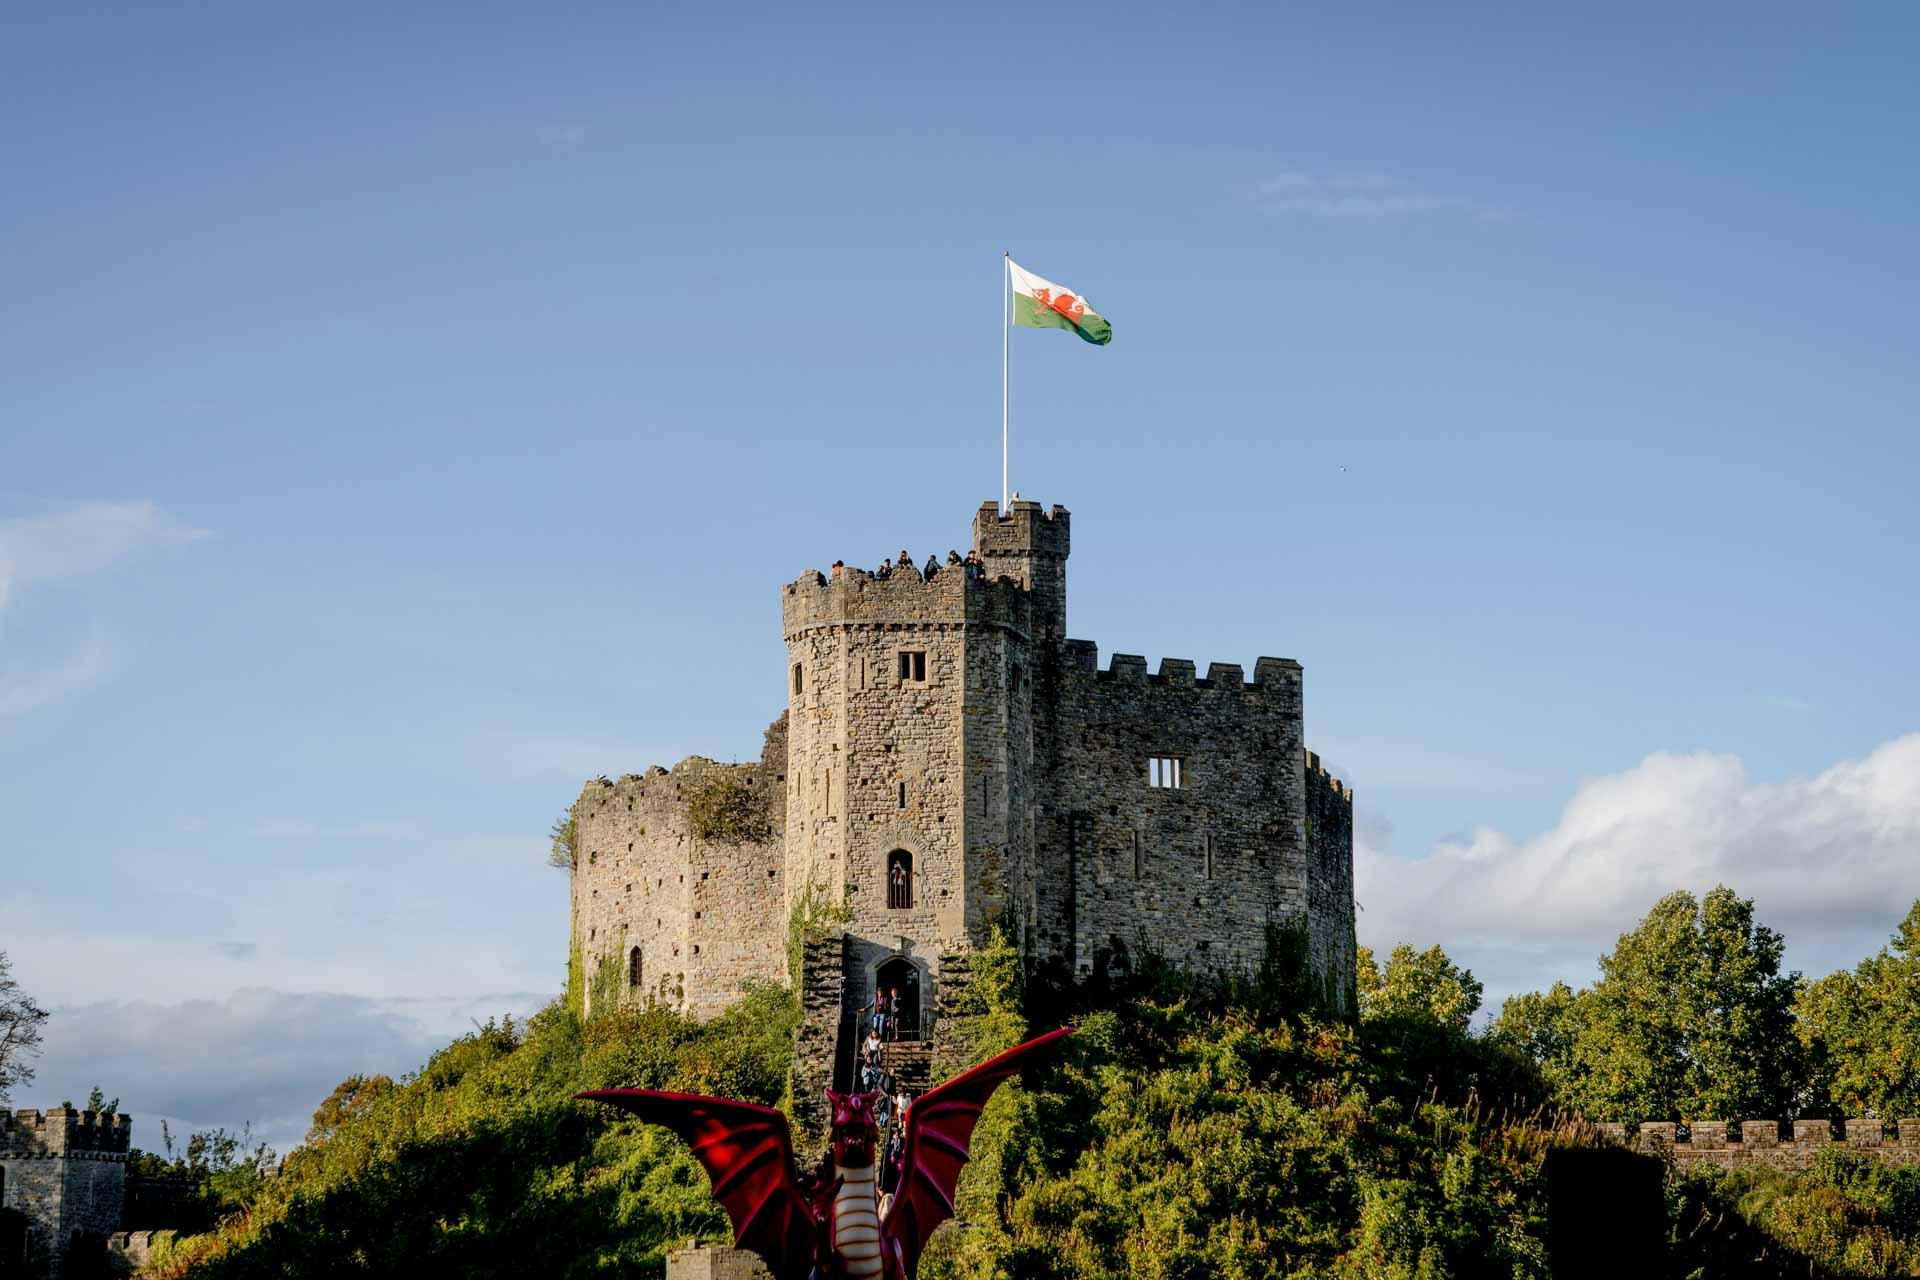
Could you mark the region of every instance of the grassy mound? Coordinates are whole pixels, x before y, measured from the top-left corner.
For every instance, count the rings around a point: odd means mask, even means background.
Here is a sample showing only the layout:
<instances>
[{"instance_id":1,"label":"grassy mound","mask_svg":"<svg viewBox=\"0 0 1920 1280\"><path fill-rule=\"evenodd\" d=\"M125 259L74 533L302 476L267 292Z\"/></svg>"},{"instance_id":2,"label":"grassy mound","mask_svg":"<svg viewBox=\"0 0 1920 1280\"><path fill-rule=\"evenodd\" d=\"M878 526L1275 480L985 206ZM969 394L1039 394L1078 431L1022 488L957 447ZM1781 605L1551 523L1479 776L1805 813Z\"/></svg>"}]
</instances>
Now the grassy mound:
<instances>
[{"instance_id":1,"label":"grassy mound","mask_svg":"<svg viewBox=\"0 0 1920 1280\"><path fill-rule=\"evenodd\" d=\"M367 1091L291 1156L246 1208L212 1233L181 1240L151 1272L157 1277L454 1276L658 1276L667 1250L691 1238L730 1240L724 1215L709 1198L706 1177L674 1137L615 1111L573 1101L581 1089L632 1086L706 1092L777 1104L785 1088L797 1009L789 994L768 988L704 1027L663 1008L614 1010L583 1025L563 1002L554 1003L523 1026L491 1025L452 1043L412 1077L384 1090Z\"/></svg>"},{"instance_id":2,"label":"grassy mound","mask_svg":"<svg viewBox=\"0 0 1920 1280\"><path fill-rule=\"evenodd\" d=\"M991 1103L978 1129L955 1223L936 1237L921 1266L923 1280L1247 1280L1285 1277L1390 1280L1549 1276L1548 1153L1595 1145L1590 1127L1543 1109L1540 1077L1498 1040L1471 1036L1458 1018L1372 1013L1358 1025L1320 1016L1283 963L1246 982L1213 982L1154 967L1119 986L1024 988L1010 947L976 954L973 981L946 1009L944 1075L1045 1028L1074 1021L1081 1032ZM218 1230L182 1241L154 1272L161 1277L450 1276L659 1276L668 1247L730 1237L703 1174L676 1140L619 1112L573 1102L579 1089L637 1084L779 1103L786 1088L797 1009L789 994L766 989L704 1026L661 1008L614 1009L584 1024L560 1001L523 1026L490 1026L458 1040L401 1083L358 1081L322 1106L313 1136ZM1889 1170L1834 1152L1810 1175L1705 1173L1668 1184L1645 1211L1648 1277L1920 1274L1920 1171Z\"/></svg>"}]
</instances>

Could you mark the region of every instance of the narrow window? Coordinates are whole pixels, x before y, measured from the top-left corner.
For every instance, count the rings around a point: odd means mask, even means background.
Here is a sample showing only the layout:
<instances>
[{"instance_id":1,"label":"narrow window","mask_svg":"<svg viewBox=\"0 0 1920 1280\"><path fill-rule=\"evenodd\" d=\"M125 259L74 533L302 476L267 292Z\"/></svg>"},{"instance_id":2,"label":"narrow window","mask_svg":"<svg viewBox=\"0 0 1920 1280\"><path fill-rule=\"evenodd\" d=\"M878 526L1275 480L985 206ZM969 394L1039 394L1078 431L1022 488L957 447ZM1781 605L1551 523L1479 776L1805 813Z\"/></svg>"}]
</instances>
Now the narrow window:
<instances>
[{"instance_id":1,"label":"narrow window","mask_svg":"<svg viewBox=\"0 0 1920 1280\"><path fill-rule=\"evenodd\" d=\"M1183 785L1182 759L1171 756L1154 756L1149 758L1148 782L1151 787L1162 789L1181 789Z\"/></svg>"},{"instance_id":2,"label":"narrow window","mask_svg":"<svg viewBox=\"0 0 1920 1280\"><path fill-rule=\"evenodd\" d=\"M906 784L902 780L898 785L898 808L904 810L906 807Z\"/></svg>"},{"instance_id":3,"label":"narrow window","mask_svg":"<svg viewBox=\"0 0 1920 1280\"><path fill-rule=\"evenodd\" d=\"M1135 878L1141 878L1144 874L1144 852L1140 832L1136 829L1131 832L1133 860L1133 874Z\"/></svg>"},{"instance_id":4,"label":"narrow window","mask_svg":"<svg viewBox=\"0 0 1920 1280\"><path fill-rule=\"evenodd\" d=\"M1211 881L1214 877L1214 843L1213 836L1209 833L1204 836L1204 878Z\"/></svg>"},{"instance_id":5,"label":"narrow window","mask_svg":"<svg viewBox=\"0 0 1920 1280\"><path fill-rule=\"evenodd\" d=\"M889 909L911 909L913 898L912 855L906 850L894 850L887 857L887 905Z\"/></svg>"},{"instance_id":6,"label":"narrow window","mask_svg":"<svg viewBox=\"0 0 1920 1280\"><path fill-rule=\"evenodd\" d=\"M630 949L628 968L628 982L630 989L638 989L641 983L642 973L642 953L640 947L636 946Z\"/></svg>"},{"instance_id":7,"label":"narrow window","mask_svg":"<svg viewBox=\"0 0 1920 1280\"><path fill-rule=\"evenodd\" d=\"M898 653L900 681L905 682L925 683L926 679L926 651L913 651L903 650Z\"/></svg>"},{"instance_id":8,"label":"narrow window","mask_svg":"<svg viewBox=\"0 0 1920 1280\"><path fill-rule=\"evenodd\" d=\"M795 663L792 668L792 692L796 697L804 692L804 677L802 664Z\"/></svg>"},{"instance_id":9,"label":"narrow window","mask_svg":"<svg viewBox=\"0 0 1920 1280\"><path fill-rule=\"evenodd\" d=\"M832 769L829 765L824 772L824 808L825 816L833 817L833 788Z\"/></svg>"}]
</instances>

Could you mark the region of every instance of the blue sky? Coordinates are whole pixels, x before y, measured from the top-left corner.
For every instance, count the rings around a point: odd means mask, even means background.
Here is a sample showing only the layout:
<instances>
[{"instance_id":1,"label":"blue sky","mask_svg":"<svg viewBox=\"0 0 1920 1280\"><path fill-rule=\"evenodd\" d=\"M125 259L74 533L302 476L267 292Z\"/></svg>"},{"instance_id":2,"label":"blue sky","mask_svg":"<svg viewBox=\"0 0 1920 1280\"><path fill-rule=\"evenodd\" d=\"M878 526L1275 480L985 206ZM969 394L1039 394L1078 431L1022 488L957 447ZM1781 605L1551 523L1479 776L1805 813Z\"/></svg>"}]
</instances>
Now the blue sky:
<instances>
[{"instance_id":1,"label":"blue sky","mask_svg":"<svg viewBox=\"0 0 1920 1280\"><path fill-rule=\"evenodd\" d=\"M1075 512L1070 629L1112 651L1247 663L1266 653L1306 664L1309 740L1360 792L1362 937L1446 942L1502 993L1591 972L1592 957L1665 889L1731 882L1789 935L1794 963L1821 972L1882 944L1920 884L1920 674L1915 668L1916 271L1912 7L1700 5L1544 13L1500 7L871 9L409 6L407 13L15 6L0 52L0 940L25 985L58 1008L33 1103L104 1087L139 1113L199 1125L253 1120L284 1145L331 1083L352 1069L403 1070L474 1015L538 1004L564 977L565 883L541 863L544 830L586 779L697 753L749 757L783 697L776 589L806 567L963 547L971 509L998 492L998 253L1086 293L1117 333L1103 350L1048 332L1014 334L1014 485Z\"/></svg>"}]
</instances>

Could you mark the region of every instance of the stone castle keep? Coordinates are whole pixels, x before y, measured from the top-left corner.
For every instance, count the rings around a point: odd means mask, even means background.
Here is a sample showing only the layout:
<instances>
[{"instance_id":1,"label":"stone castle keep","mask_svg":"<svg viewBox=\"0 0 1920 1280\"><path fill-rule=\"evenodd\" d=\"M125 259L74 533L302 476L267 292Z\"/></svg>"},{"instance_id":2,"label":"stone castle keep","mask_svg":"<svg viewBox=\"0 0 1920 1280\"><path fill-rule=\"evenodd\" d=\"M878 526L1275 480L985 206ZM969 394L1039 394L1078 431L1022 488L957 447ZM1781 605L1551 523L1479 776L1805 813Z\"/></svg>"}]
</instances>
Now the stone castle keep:
<instances>
[{"instance_id":1,"label":"stone castle keep","mask_svg":"<svg viewBox=\"0 0 1920 1280\"><path fill-rule=\"evenodd\" d=\"M735 1000L750 979L787 983L787 921L809 895L847 910L836 958L808 948L808 1006L838 1004L843 1031L878 986L902 988L910 1031L936 1028L942 988L997 921L1029 961L1088 977L1129 967L1146 950L1197 968L1242 968L1260 959L1270 921L1302 931L1314 980L1337 1007L1352 1008L1355 952L1351 793L1304 749L1302 667L1292 659L1258 658L1249 682L1241 665L1165 658L1151 675L1143 657L1116 653L1102 669L1094 642L1067 638L1068 511L1017 500L1007 512L988 502L974 516L971 542L985 569L805 572L781 592L788 706L769 729L758 765L724 765L702 759L585 786L574 810L573 934L586 974L619 973L623 997L656 996L708 1017ZM697 798L729 794L737 820L720 839L694 815ZM606 999L605 981L589 984L589 999Z\"/></svg>"}]
</instances>

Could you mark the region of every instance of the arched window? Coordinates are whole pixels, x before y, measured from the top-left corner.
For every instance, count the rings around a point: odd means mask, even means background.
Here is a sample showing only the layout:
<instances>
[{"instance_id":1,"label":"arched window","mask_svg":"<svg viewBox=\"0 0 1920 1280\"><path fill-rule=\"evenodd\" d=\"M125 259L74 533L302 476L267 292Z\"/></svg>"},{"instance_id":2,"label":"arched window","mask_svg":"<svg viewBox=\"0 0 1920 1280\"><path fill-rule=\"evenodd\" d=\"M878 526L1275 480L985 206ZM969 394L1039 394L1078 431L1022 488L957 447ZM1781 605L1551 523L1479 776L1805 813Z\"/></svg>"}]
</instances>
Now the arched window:
<instances>
[{"instance_id":1,"label":"arched window","mask_svg":"<svg viewBox=\"0 0 1920 1280\"><path fill-rule=\"evenodd\" d=\"M641 983L642 975L642 953L640 947L636 946L630 949L628 960L628 982L631 989L638 989Z\"/></svg>"},{"instance_id":2,"label":"arched window","mask_svg":"<svg viewBox=\"0 0 1920 1280\"><path fill-rule=\"evenodd\" d=\"M912 854L904 850L895 850L887 856L887 906L891 909L907 909L913 906Z\"/></svg>"}]
</instances>

